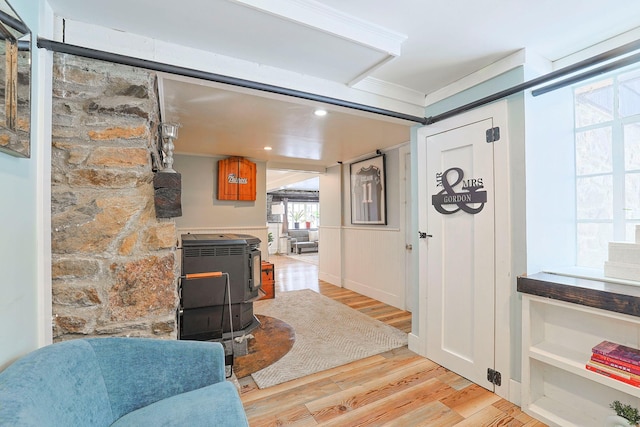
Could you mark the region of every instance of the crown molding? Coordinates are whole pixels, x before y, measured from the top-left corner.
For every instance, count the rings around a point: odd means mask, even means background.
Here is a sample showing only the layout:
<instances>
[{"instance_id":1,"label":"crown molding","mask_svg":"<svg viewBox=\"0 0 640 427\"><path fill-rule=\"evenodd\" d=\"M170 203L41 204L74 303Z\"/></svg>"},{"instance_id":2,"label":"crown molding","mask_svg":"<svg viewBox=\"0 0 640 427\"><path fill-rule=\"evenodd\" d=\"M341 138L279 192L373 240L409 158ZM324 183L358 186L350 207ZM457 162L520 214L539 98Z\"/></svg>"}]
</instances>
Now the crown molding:
<instances>
[{"instance_id":1,"label":"crown molding","mask_svg":"<svg viewBox=\"0 0 640 427\"><path fill-rule=\"evenodd\" d=\"M401 101L418 106L424 106L425 100L425 94L405 87L372 77L366 77L350 87L387 98Z\"/></svg>"}]
</instances>

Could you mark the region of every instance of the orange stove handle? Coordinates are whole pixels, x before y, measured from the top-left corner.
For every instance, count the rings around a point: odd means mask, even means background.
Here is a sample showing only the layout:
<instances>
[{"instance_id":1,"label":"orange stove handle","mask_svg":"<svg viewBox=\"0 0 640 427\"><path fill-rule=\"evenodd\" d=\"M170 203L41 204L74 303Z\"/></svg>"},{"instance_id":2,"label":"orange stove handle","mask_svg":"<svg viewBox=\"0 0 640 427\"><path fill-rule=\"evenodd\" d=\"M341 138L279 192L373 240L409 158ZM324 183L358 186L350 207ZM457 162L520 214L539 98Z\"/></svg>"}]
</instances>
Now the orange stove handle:
<instances>
[{"instance_id":1,"label":"orange stove handle","mask_svg":"<svg viewBox=\"0 0 640 427\"><path fill-rule=\"evenodd\" d=\"M221 277L225 273L221 272L206 272L202 273L193 273L187 274L183 277L188 280L197 279L210 278Z\"/></svg>"}]
</instances>

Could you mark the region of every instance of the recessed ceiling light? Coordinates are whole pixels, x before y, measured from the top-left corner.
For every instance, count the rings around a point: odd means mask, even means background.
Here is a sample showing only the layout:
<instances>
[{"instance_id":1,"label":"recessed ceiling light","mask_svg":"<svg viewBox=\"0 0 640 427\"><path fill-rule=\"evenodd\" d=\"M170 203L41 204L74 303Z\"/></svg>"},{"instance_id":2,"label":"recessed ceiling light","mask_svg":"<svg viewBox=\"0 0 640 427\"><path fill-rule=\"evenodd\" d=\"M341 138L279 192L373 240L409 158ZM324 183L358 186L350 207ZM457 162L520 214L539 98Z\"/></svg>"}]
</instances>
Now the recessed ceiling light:
<instances>
[{"instance_id":1,"label":"recessed ceiling light","mask_svg":"<svg viewBox=\"0 0 640 427\"><path fill-rule=\"evenodd\" d=\"M271 149L273 148L269 146L265 146L264 149L264 150L269 151L273 150Z\"/></svg>"},{"instance_id":2,"label":"recessed ceiling light","mask_svg":"<svg viewBox=\"0 0 640 427\"><path fill-rule=\"evenodd\" d=\"M322 109L316 109L314 112L315 115L320 117L325 116L327 115L327 111Z\"/></svg>"}]
</instances>

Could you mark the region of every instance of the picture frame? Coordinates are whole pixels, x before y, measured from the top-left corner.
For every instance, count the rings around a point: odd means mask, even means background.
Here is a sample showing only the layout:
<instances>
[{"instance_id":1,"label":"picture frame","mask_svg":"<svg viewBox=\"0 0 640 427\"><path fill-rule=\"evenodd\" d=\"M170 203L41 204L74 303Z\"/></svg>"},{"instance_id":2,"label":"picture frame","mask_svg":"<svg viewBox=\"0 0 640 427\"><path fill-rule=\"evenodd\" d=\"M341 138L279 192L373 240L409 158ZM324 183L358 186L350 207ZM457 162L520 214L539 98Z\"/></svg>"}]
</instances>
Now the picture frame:
<instances>
[{"instance_id":1,"label":"picture frame","mask_svg":"<svg viewBox=\"0 0 640 427\"><path fill-rule=\"evenodd\" d=\"M31 127L31 84L32 62L31 40L32 35L29 29L6 0L0 0L0 30L2 41L0 45L0 95L5 99L0 99L0 152L6 153L16 157L31 158L31 145L30 141Z\"/></svg>"},{"instance_id":2,"label":"picture frame","mask_svg":"<svg viewBox=\"0 0 640 427\"><path fill-rule=\"evenodd\" d=\"M385 154L380 154L373 157L350 164L351 224L366 225L387 225L386 206L386 185Z\"/></svg>"}]
</instances>

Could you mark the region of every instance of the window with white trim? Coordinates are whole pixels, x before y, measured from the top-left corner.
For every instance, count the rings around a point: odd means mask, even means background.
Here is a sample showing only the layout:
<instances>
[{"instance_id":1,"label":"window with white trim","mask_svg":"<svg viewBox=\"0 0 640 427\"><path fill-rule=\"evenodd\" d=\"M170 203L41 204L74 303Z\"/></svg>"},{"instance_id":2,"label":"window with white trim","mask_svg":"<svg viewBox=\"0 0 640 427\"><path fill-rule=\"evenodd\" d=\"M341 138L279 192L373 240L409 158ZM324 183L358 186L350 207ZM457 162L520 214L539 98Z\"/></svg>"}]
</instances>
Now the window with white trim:
<instances>
[{"instance_id":1,"label":"window with white trim","mask_svg":"<svg viewBox=\"0 0 640 427\"><path fill-rule=\"evenodd\" d=\"M309 228L317 228L319 225L319 202L288 202L288 208L289 218L288 227L289 229L300 228L307 228L307 223L309 223Z\"/></svg>"},{"instance_id":2,"label":"window with white trim","mask_svg":"<svg viewBox=\"0 0 640 427\"><path fill-rule=\"evenodd\" d=\"M635 226L640 223L640 67L609 74L605 77L574 87L576 203L576 264L581 267L602 268L608 254L608 243L612 241L635 241Z\"/></svg>"}]
</instances>

